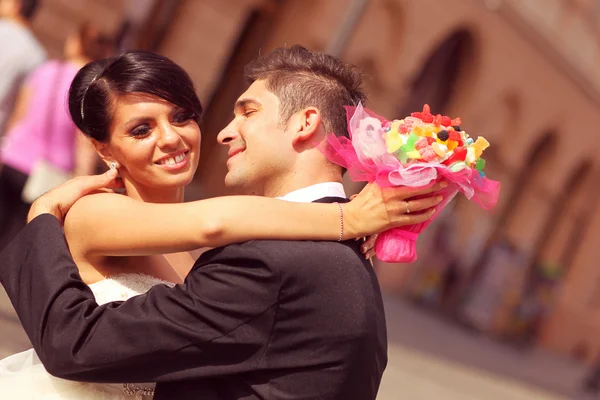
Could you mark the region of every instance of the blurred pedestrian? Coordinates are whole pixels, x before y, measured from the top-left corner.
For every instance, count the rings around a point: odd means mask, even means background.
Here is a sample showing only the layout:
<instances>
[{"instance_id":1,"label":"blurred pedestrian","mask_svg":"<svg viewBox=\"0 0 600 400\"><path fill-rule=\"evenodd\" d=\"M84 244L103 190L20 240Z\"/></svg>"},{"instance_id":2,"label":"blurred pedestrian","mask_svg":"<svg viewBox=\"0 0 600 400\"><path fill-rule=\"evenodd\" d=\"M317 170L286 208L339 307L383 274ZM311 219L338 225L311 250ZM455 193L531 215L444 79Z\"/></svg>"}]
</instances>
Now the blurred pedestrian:
<instances>
[{"instance_id":1,"label":"blurred pedestrian","mask_svg":"<svg viewBox=\"0 0 600 400\"><path fill-rule=\"evenodd\" d=\"M16 232L24 225L32 193L49 189L43 187L49 180L74 175L85 175L94 173L98 159L92 144L80 134L70 118L66 104L67 92L74 77L81 67L91 61L106 58L111 51L111 41L89 24L85 24L75 33L69 36L64 47L65 60L50 60L44 63L29 76L21 88L13 113L7 125L8 129L0 154L0 251L12 236Z\"/></svg>"},{"instance_id":2,"label":"blurred pedestrian","mask_svg":"<svg viewBox=\"0 0 600 400\"><path fill-rule=\"evenodd\" d=\"M596 357L596 358L590 368L588 373L583 382L583 389L588 392L597 394L600 390L600 355Z\"/></svg>"},{"instance_id":3,"label":"blurred pedestrian","mask_svg":"<svg viewBox=\"0 0 600 400\"><path fill-rule=\"evenodd\" d=\"M38 7L38 0L0 0L0 134L1 138L5 132L6 123L13 109L19 87L26 77L46 59L46 52L32 33L30 22Z\"/></svg>"}]
</instances>

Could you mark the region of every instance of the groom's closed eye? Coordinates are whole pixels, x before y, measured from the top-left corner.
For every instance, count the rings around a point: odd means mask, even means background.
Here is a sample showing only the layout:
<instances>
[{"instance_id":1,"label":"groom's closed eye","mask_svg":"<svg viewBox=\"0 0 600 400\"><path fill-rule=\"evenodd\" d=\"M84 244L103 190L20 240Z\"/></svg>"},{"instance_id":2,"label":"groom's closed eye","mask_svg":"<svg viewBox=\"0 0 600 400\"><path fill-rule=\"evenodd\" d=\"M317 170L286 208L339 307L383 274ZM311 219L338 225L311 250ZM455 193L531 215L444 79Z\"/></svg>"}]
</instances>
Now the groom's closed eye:
<instances>
[{"instance_id":1,"label":"groom's closed eye","mask_svg":"<svg viewBox=\"0 0 600 400\"><path fill-rule=\"evenodd\" d=\"M246 117L246 113L251 111L256 112L260 107L260 103L253 99L247 98L239 99L236 103L234 107L234 115L237 116L241 115Z\"/></svg>"}]
</instances>

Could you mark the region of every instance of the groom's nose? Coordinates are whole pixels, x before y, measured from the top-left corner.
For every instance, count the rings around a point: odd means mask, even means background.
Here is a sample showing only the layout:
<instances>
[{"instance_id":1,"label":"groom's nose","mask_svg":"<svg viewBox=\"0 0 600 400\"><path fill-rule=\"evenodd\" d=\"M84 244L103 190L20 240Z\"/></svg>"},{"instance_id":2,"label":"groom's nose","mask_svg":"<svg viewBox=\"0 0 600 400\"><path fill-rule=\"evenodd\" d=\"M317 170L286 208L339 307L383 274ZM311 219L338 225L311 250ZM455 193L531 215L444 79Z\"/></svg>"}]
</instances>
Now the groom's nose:
<instances>
[{"instance_id":1,"label":"groom's nose","mask_svg":"<svg viewBox=\"0 0 600 400\"><path fill-rule=\"evenodd\" d=\"M233 125L233 121L229 125L222 130L220 132L217 137L218 142L221 144L225 145L234 140L239 136L237 129L235 129Z\"/></svg>"}]
</instances>

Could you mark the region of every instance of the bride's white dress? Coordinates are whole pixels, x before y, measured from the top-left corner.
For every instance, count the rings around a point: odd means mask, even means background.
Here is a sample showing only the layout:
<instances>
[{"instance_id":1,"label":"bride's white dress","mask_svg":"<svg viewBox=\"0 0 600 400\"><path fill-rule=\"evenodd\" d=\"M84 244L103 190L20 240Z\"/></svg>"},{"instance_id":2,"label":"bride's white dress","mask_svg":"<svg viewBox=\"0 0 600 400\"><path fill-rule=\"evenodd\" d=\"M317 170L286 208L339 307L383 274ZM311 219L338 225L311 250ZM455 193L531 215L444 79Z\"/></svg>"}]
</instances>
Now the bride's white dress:
<instances>
[{"instance_id":1,"label":"bride's white dress","mask_svg":"<svg viewBox=\"0 0 600 400\"><path fill-rule=\"evenodd\" d=\"M69 381L53 377L47 373L33 349L13 355L0 361L0 399L69 400L125 400L150 399L155 384L99 384ZM173 285L172 284L150 276L138 274L121 274L89 285L98 304L103 304L114 301L121 301L146 292L153 286L159 284Z\"/></svg>"}]
</instances>

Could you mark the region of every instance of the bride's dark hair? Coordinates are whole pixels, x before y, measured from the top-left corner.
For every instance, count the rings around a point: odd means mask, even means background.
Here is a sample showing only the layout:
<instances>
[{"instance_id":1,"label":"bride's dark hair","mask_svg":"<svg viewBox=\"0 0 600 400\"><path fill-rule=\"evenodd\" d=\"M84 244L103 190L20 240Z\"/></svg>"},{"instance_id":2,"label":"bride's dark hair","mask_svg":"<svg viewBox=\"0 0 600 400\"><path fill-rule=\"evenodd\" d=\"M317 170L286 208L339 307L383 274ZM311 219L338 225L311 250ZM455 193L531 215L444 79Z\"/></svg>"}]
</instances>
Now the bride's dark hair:
<instances>
[{"instance_id":1,"label":"bride's dark hair","mask_svg":"<svg viewBox=\"0 0 600 400\"><path fill-rule=\"evenodd\" d=\"M144 93L158 97L194 113L194 118L199 124L202 113L202 106L196 94L192 80L186 72L178 65L166 57L154 53L143 51L130 51L118 56L89 63L80 70L74 78L69 91L68 105L71 118L78 128L87 136L102 142L109 140L109 128L113 117L115 100L120 96L135 93Z\"/></svg>"}]
</instances>

